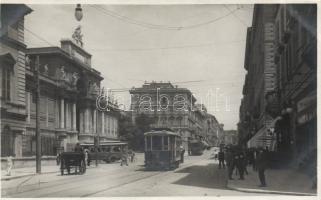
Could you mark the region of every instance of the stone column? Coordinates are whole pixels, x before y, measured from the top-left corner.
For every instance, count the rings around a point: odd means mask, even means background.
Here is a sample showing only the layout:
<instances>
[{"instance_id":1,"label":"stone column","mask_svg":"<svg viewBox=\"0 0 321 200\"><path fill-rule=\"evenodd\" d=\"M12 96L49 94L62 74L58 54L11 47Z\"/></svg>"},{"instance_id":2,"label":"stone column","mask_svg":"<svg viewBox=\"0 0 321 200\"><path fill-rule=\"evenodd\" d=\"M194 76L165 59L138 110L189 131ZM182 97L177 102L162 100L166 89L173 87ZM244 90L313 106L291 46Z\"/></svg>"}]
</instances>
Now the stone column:
<instances>
[{"instance_id":1,"label":"stone column","mask_svg":"<svg viewBox=\"0 0 321 200\"><path fill-rule=\"evenodd\" d=\"M49 102L49 98L48 97L44 98L46 99L46 127L48 127L49 121L49 111L48 108L49 110L48 106Z\"/></svg>"},{"instance_id":2,"label":"stone column","mask_svg":"<svg viewBox=\"0 0 321 200\"><path fill-rule=\"evenodd\" d=\"M64 116L64 111L65 113L64 104L64 99L62 98L60 102L60 128L65 128L64 119L65 121Z\"/></svg>"},{"instance_id":3,"label":"stone column","mask_svg":"<svg viewBox=\"0 0 321 200\"><path fill-rule=\"evenodd\" d=\"M96 127L97 128L96 124L97 125L96 121L97 117L96 119L97 115L96 109L94 109L93 116L93 127L92 125L93 128L92 129L94 134L96 134L96 129L97 131Z\"/></svg>"},{"instance_id":4,"label":"stone column","mask_svg":"<svg viewBox=\"0 0 321 200\"><path fill-rule=\"evenodd\" d=\"M82 133L84 132L84 113L82 109L79 114L79 124L80 122L79 127L79 132Z\"/></svg>"},{"instance_id":5,"label":"stone column","mask_svg":"<svg viewBox=\"0 0 321 200\"><path fill-rule=\"evenodd\" d=\"M105 135L105 116L103 111L102 114L102 134Z\"/></svg>"},{"instance_id":6,"label":"stone column","mask_svg":"<svg viewBox=\"0 0 321 200\"><path fill-rule=\"evenodd\" d=\"M70 120L69 119L70 115L69 117L69 106L68 102L66 102L65 107L65 128L68 129L70 128L69 123Z\"/></svg>"},{"instance_id":7,"label":"stone column","mask_svg":"<svg viewBox=\"0 0 321 200\"><path fill-rule=\"evenodd\" d=\"M73 115L73 116L72 119L73 117L72 127L73 131L76 131L76 103L73 103L72 111Z\"/></svg>"},{"instance_id":8,"label":"stone column","mask_svg":"<svg viewBox=\"0 0 321 200\"><path fill-rule=\"evenodd\" d=\"M30 108L31 102L30 104L31 100L31 97L30 92L27 92L27 104L28 102L27 107L27 123L30 123L30 118L31 120L30 111L31 113Z\"/></svg>"},{"instance_id":9,"label":"stone column","mask_svg":"<svg viewBox=\"0 0 321 200\"><path fill-rule=\"evenodd\" d=\"M85 131L83 132L88 133L89 131L89 111L86 107L85 111L84 116L85 114L84 119Z\"/></svg>"}]
</instances>

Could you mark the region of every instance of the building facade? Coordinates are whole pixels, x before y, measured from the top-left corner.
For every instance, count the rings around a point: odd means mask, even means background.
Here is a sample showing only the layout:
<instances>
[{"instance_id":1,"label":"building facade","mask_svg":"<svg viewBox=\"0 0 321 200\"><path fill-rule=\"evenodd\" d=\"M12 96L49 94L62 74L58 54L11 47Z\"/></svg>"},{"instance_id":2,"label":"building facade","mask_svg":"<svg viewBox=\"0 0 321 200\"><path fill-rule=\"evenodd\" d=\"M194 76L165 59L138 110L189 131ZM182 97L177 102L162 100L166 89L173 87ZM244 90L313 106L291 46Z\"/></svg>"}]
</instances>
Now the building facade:
<instances>
[{"instance_id":1,"label":"building facade","mask_svg":"<svg viewBox=\"0 0 321 200\"><path fill-rule=\"evenodd\" d=\"M70 151L77 142L84 143L94 143L95 138L99 138L99 141L118 140L118 115L116 111L116 105L110 102L107 104L109 109L100 109L97 105L97 101L102 93L100 87L100 83L102 79L100 72L96 71L91 65L91 55L71 40L66 39L61 41L61 47L52 47L32 48L28 49L27 54L28 64L26 70L26 88L27 110L27 130L24 141L23 150L27 155L34 154L35 116L35 104L33 96L35 85L34 68L36 65L36 59L39 58L40 84L40 124L43 150L43 154L48 155L54 155L58 150ZM105 108L105 106L100 106L100 108ZM102 99L107 101L107 98Z\"/></svg>"},{"instance_id":2,"label":"building facade","mask_svg":"<svg viewBox=\"0 0 321 200\"><path fill-rule=\"evenodd\" d=\"M240 108L240 121L238 125L239 137L239 142L250 147L254 147L259 146L264 147L268 146L273 151L278 152L278 155L284 155L295 160L305 160L314 157L314 163L316 159L316 141L317 135L316 124L317 118L316 111L317 93L316 89L317 81L316 71L317 67L316 30L316 5L312 4L284 4L276 5L271 4L267 5L255 5L254 10L252 27L248 27L245 63L245 67L247 73L243 89L243 97ZM265 129L260 128L264 126L265 120Z\"/></svg>"},{"instance_id":3,"label":"building facade","mask_svg":"<svg viewBox=\"0 0 321 200\"><path fill-rule=\"evenodd\" d=\"M212 146L220 146L220 144L224 143L224 134L223 127L220 125L215 116L208 113L207 114L204 127L205 127L206 135L207 142Z\"/></svg>"},{"instance_id":4,"label":"building facade","mask_svg":"<svg viewBox=\"0 0 321 200\"><path fill-rule=\"evenodd\" d=\"M176 86L174 86L170 83L154 82L149 83L145 83L142 87L138 88L133 88L130 90L131 98L131 103L132 119L134 123L136 118L139 114L143 113L147 115L152 118L154 122L151 126L153 128L169 128L175 131L180 133L183 139L183 144L185 149L188 150L188 142L193 138L197 138L201 133L201 125L198 124L196 114L193 110L195 107L196 98L192 95L191 91L185 88L179 88Z\"/></svg>"},{"instance_id":5,"label":"building facade","mask_svg":"<svg viewBox=\"0 0 321 200\"><path fill-rule=\"evenodd\" d=\"M8 156L15 156L19 157L22 156L22 151L21 147L23 142L23 136L26 131L26 110L25 87L25 58L26 46L24 42L24 17L33 11L30 8L24 5L2 4L0 7L1 11L0 38L0 75L1 79L0 84L0 121L1 143L1 157Z\"/></svg>"},{"instance_id":6,"label":"building facade","mask_svg":"<svg viewBox=\"0 0 321 200\"><path fill-rule=\"evenodd\" d=\"M280 152L285 152L291 155L300 162L310 157L316 162L317 134L317 46L317 33L316 29L317 17L316 4L302 4L298 5L292 4L287 5L278 5L275 20L276 34L275 42L278 46L275 50L275 62L278 67L278 94L280 102L280 119L276 125L277 149Z\"/></svg>"},{"instance_id":7,"label":"building facade","mask_svg":"<svg viewBox=\"0 0 321 200\"><path fill-rule=\"evenodd\" d=\"M14 5L6 4L1 6L0 75L0 101L1 115L0 119L1 141L1 157L12 156L19 160L36 154L36 139L35 135L36 119L36 70L38 71L40 93L39 106L39 113L41 144L41 151L43 156L55 156L59 151L72 151L76 142L85 143L94 143L94 140L105 142L112 141L118 141L118 120L119 114L117 103L113 101L109 94L100 88L100 84L103 79L100 73L91 66L91 55L87 52L74 40L65 39L61 40L61 47L27 48L24 42L24 16L32 11L28 6L18 4Z\"/></svg>"},{"instance_id":8,"label":"building facade","mask_svg":"<svg viewBox=\"0 0 321 200\"><path fill-rule=\"evenodd\" d=\"M238 135L236 130L224 130L224 144L227 145L237 145L238 143Z\"/></svg>"}]
</instances>

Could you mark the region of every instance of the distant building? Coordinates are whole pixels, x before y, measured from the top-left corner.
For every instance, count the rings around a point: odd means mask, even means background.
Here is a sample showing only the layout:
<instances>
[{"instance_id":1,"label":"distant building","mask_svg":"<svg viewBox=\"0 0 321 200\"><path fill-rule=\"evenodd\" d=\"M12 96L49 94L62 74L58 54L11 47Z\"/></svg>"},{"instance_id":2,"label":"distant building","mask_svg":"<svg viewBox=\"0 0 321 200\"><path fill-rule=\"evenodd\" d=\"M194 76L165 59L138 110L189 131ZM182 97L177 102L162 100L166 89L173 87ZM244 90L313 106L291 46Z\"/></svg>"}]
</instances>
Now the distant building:
<instances>
[{"instance_id":1,"label":"distant building","mask_svg":"<svg viewBox=\"0 0 321 200\"><path fill-rule=\"evenodd\" d=\"M208 142L211 146L220 146L221 142L222 144L224 140L224 134L223 127L220 125L215 116L208 113L207 114L205 122L205 132L206 138Z\"/></svg>"},{"instance_id":2,"label":"distant building","mask_svg":"<svg viewBox=\"0 0 321 200\"><path fill-rule=\"evenodd\" d=\"M185 88L179 88L176 86L174 86L170 83L154 82L149 83L145 83L142 87L138 88L134 88L130 90L131 97L131 101L132 119L134 123L136 118L139 114L143 113L154 119L154 123L152 124L152 128L170 128L175 131L180 133L183 139L183 144L186 149L188 148L188 141L193 138L196 138L201 135L201 131L202 127L197 121L196 113L192 111L195 107L196 98L192 95L191 91Z\"/></svg>"},{"instance_id":3,"label":"distant building","mask_svg":"<svg viewBox=\"0 0 321 200\"><path fill-rule=\"evenodd\" d=\"M224 130L224 144L227 145L237 145L238 143L238 135L236 130Z\"/></svg>"}]
</instances>

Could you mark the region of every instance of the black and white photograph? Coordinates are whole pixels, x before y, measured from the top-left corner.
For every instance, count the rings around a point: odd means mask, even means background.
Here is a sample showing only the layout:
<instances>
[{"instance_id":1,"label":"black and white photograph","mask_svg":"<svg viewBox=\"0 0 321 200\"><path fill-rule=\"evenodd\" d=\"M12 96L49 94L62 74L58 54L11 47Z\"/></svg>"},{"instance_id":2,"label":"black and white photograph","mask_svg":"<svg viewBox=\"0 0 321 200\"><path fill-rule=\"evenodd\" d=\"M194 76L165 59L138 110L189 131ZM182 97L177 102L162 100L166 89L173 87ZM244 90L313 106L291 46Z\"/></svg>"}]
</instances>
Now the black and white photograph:
<instances>
[{"instance_id":1,"label":"black and white photograph","mask_svg":"<svg viewBox=\"0 0 321 200\"><path fill-rule=\"evenodd\" d=\"M320 1L273 1L269 2L217 1L172 3L162 0L140 3L80 1L18 1L0 0L0 124L1 142L1 198L140 197L212 197L269 198L282 197L287 200L296 197L318 199L317 101L317 42Z\"/></svg>"}]
</instances>

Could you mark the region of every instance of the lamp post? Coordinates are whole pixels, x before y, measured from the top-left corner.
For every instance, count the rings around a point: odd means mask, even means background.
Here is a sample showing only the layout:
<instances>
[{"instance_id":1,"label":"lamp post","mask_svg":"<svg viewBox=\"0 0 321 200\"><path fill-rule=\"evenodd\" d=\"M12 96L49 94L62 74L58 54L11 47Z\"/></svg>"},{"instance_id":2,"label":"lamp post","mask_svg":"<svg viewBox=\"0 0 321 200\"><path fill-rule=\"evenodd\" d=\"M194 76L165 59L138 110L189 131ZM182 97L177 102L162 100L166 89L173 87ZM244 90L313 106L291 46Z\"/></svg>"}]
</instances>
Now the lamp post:
<instances>
[{"instance_id":1,"label":"lamp post","mask_svg":"<svg viewBox=\"0 0 321 200\"><path fill-rule=\"evenodd\" d=\"M36 173L40 174L41 172L41 144L40 125L40 102L39 100L40 98L40 94L39 75L39 56L36 57L36 58L34 70L35 86L35 90L36 108L36 149Z\"/></svg>"},{"instance_id":2,"label":"lamp post","mask_svg":"<svg viewBox=\"0 0 321 200\"><path fill-rule=\"evenodd\" d=\"M77 7L75 9L75 17L77 21L81 21L81 20L83 16L81 5L82 4L77 4Z\"/></svg>"}]
</instances>

